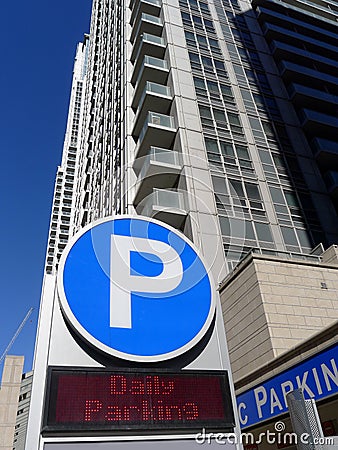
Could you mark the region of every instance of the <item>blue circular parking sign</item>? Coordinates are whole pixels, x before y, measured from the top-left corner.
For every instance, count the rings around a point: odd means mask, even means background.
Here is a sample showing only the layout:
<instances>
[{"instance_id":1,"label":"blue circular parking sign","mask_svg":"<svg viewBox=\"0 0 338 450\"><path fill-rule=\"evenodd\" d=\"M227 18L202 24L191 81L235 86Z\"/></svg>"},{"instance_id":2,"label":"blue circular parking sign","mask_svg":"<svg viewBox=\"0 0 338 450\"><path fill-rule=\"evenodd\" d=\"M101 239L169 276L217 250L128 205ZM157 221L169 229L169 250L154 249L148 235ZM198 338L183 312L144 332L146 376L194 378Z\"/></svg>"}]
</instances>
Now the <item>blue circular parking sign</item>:
<instances>
[{"instance_id":1,"label":"blue circular parking sign","mask_svg":"<svg viewBox=\"0 0 338 450\"><path fill-rule=\"evenodd\" d=\"M186 237L171 227L153 219L139 216L120 216L101 220L86 227L74 237L67 246L61 259L58 274L58 289L61 306L66 317L77 333L88 342L108 354L133 361L159 361L175 357L187 351L199 342L210 326L215 312L215 291L208 272L197 251Z\"/></svg>"}]
</instances>

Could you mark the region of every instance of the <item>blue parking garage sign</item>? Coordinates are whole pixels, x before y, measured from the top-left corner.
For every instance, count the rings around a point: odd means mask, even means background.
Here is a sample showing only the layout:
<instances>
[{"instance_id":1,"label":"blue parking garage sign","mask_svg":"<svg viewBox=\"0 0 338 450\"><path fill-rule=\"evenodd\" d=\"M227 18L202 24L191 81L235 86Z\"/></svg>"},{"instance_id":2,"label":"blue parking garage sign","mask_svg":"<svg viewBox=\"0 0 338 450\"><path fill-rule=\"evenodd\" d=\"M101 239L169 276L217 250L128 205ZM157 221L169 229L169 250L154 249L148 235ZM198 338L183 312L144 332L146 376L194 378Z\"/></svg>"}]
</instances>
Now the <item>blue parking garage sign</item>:
<instances>
[{"instance_id":1,"label":"blue parking garage sign","mask_svg":"<svg viewBox=\"0 0 338 450\"><path fill-rule=\"evenodd\" d=\"M171 227L153 219L137 216L120 216L99 221L85 228L73 238L66 248L62 257L58 274L58 290L62 310L73 328L89 343L111 355L135 361L158 361L178 356L196 345L210 327L215 313L215 290L206 267L191 242L183 235Z\"/></svg>"},{"instance_id":2,"label":"blue parking garage sign","mask_svg":"<svg viewBox=\"0 0 338 450\"><path fill-rule=\"evenodd\" d=\"M338 393L338 344L327 349L285 371L254 387L237 396L237 401L240 423L243 428L251 426L278 416L287 412L288 408L286 397L289 392L299 388L303 389L305 399L309 399L320 400Z\"/></svg>"}]
</instances>

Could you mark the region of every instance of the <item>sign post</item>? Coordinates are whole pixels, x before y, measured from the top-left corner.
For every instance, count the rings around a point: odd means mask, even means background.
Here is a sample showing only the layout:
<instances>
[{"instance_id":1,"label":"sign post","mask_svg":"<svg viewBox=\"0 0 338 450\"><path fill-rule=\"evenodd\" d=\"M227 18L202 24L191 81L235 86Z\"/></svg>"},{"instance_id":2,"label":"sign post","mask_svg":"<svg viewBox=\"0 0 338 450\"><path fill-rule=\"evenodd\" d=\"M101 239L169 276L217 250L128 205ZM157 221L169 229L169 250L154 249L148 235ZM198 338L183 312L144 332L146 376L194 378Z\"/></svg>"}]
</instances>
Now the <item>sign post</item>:
<instances>
[{"instance_id":1,"label":"sign post","mask_svg":"<svg viewBox=\"0 0 338 450\"><path fill-rule=\"evenodd\" d=\"M194 246L183 234L161 222L141 216L119 216L98 221L84 228L69 242L61 258L54 293L49 289L42 301L42 307L52 303L44 317L44 325L49 321L50 333L47 347L38 340L37 360L45 360L44 374L42 368L33 387L32 401L35 406L38 398L43 407L29 430L26 448L44 450L75 450L78 443L84 450L89 441L91 449L103 449L107 442L117 450L121 442L129 445L123 449L136 449L146 443L149 449L156 438L157 446L192 449L200 447L194 437L203 431L230 433L240 430L234 409L235 400L218 293L214 285L210 271ZM235 442L226 445L227 448L239 448ZM34 425L39 438L34 437Z\"/></svg>"}]
</instances>

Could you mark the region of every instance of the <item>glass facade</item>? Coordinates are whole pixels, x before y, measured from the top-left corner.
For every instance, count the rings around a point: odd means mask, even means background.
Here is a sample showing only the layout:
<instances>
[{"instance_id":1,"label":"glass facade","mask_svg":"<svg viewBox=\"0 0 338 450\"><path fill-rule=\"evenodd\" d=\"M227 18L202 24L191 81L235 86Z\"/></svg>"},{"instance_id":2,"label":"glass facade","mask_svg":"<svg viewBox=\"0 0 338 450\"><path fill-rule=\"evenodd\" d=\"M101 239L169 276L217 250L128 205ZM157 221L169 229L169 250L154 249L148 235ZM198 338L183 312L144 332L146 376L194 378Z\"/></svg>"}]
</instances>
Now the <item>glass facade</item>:
<instances>
[{"instance_id":1,"label":"glass facade","mask_svg":"<svg viewBox=\"0 0 338 450\"><path fill-rule=\"evenodd\" d=\"M79 142L78 163L75 179L66 180L76 184L73 190L76 200L73 217L64 216L65 225L74 231L96 219L116 213L141 213L159 217L176 227L175 213L162 215L150 206L155 199L175 199L187 213L179 226L193 241L198 241L198 235L209 232L210 225L203 228L198 196L212 195L208 201L210 216L216 217L215 233L224 251L226 270L231 270L245 254L254 248L267 253L289 252L307 254L319 243L330 244L337 240L337 218L331 202L337 191L336 143L334 133L334 118L330 111L336 94L333 82L337 48L334 44L337 29L330 21L325 32L309 2L300 2L297 8L283 2L256 0L252 3L233 0L215 0L212 4L204 0L176 0L169 5L158 0L147 1L133 0L128 4L94 0L89 47L86 63L84 102ZM196 175L202 168L209 178L203 194ZM193 163L191 158L196 156L193 140L198 139L199 161ZM180 161L180 172L170 173L175 159ZM73 128L77 133L79 116L75 110ZM154 153L153 148L162 148L167 153ZM154 172L157 159L162 168ZM317 74L321 84L314 83ZM314 68L313 55L318 57ZM162 188L166 191L159 197Z\"/></svg>"},{"instance_id":2,"label":"glass facade","mask_svg":"<svg viewBox=\"0 0 338 450\"><path fill-rule=\"evenodd\" d=\"M261 60L266 54L256 45L257 37L248 24L254 19L242 11L237 1L215 1L216 16L212 16L208 4L204 2L180 0L181 14L194 82L208 160L212 178L225 252L230 268L253 247L269 250L276 249L270 226L271 222L279 227L283 238L284 250L297 253L308 252L319 242L326 242L309 190L310 186L306 183L297 159L297 150L293 146ZM222 32L223 46L228 54L226 58L220 48L220 39L215 30L216 19ZM267 202L272 203L274 211L268 215L265 206ZM250 132L246 134L242 124L244 120L249 123ZM234 72L235 78L229 79L228 72ZM264 183L265 196L261 195L261 187ZM233 87L237 88L234 96ZM248 145L251 140L254 145Z\"/></svg>"}]
</instances>

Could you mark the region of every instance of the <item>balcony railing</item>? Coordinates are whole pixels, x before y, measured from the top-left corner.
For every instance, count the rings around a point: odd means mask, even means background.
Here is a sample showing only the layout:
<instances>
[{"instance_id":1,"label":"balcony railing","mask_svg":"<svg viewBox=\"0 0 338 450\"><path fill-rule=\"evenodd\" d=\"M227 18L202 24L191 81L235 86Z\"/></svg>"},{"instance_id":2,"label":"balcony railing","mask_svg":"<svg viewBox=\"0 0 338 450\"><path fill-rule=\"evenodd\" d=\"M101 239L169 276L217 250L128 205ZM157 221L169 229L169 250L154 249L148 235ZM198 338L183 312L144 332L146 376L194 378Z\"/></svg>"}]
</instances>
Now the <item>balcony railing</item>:
<instances>
[{"instance_id":1,"label":"balcony railing","mask_svg":"<svg viewBox=\"0 0 338 450\"><path fill-rule=\"evenodd\" d=\"M310 51L297 47L291 44L287 44L283 42L272 40L270 46L272 53L279 59L285 58L290 60L291 58L299 63L301 61L307 61L311 60L326 66L328 70L332 71L332 72L338 68L338 63L336 60L327 57L322 54L314 53Z\"/></svg>"},{"instance_id":2,"label":"balcony railing","mask_svg":"<svg viewBox=\"0 0 338 450\"><path fill-rule=\"evenodd\" d=\"M304 9L303 5L300 4L303 2L298 2L299 6L298 7L297 2L286 0L288 1L282 0L269 0L269 3L274 4L280 5L282 2L286 7L285 3L287 3L287 9L293 10L297 12L298 13L304 14ZM293 20L296 24L299 24L303 26L303 27L307 27L311 26L313 28L318 28L311 24L305 23L288 16L288 17L285 19L289 21ZM309 8L306 8L306 15L312 17L317 21L318 19L318 13L315 13L311 12ZM322 11L324 12L325 11L329 16L333 16L333 11L330 11L330 9L326 9ZM270 13L268 9L264 9L264 12ZM313 2L308 3L312 6L314 6ZM258 11L263 8L260 5L259 9L257 8ZM273 12L269 14L275 14L275 11L272 11Z\"/></svg>"},{"instance_id":3,"label":"balcony railing","mask_svg":"<svg viewBox=\"0 0 338 450\"><path fill-rule=\"evenodd\" d=\"M170 87L156 83L147 81L144 93L148 91L149 92L161 95L167 96L171 96L171 92Z\"/></svg>"},{"instance_id":4,"label":"balcony railing","mask_svg":"<svg viewBox=\"0 0 338 450\"><path fill-rule=\"evenodd\" d=\"M338 191L338 172L336 171L329 171L324 175L324 179L328 188L330 193L334 193L333 192L337 193Z\"/></svg>"},{"instance_id":5,"label":"balcony railing","mask_svg":"<svg viewBox=\"0 0 338 450\"><path fill-rule=\"evenodd\" d=\"M165 50L166 42L164 38L159 36L153 35L149 33L143 33L140 37L139 42L135 43L133 51L132 50L131 61L133 62L136 60L138 60L148 54L151 56L159 57L163 57Z\"/></svg>"},{"instance_id":6,"label":"balcony railing","mask_svg":"<svg viewBox=\"0 0 338 450\"><path fill-rule=\"evenodd\" d=\"M139 173L138 177L138 181L142 180L146 176L149 171L149 167L153 161L154 162L171 166L180 166L180 162L179 153L176 151L161 148L157 147L151 147L148 155L144 159L141 171Z\"/></svg>"},{"instance_id":7,"label":"balcony railing","mask_svg":"<svg viewBox=\"0 0 338 450\"><path fill-rule=\"evenodd\" d=\"M337 117L326 114L305 108L301 110L300 109L299 114L302 120L302 124L303 126L308 125L313 125L313 122L314 123L328 127L337 128L338 130L338 119Z\"/></svg>"},{"instance_id":8,"label":"balcony railing","mask_svg":"<svg viewBox=\"0 0 338 450\"><path fill-rule=\"evenodd\" d=\"M264 23L262 26L264 32L268 40L273 39L279 40L282 35L284 40L288 39L289 43L291 43L298 40L298 41L306 43L310 46L317 47L323 49L323 53L331 54L332 52L336 53L336 47L332 45L317 39L311 37L301 33L292 31L271 23Z\"/></svg>"},{"instance_id":9,"label":"balcony railing","mask_svg":"<svg viewBox=\"0 0 338 450\"><path fill-rule=\"evenodd\" d=\"M170 213L174 213L178 212L186 214L186 212L183 192L167 189L153 189L152 195L149 195L143 204L142 215L145 215L149 217L153 216L155 211L160 211Z\"/></svg>"},{"instance_id":10,"label":"balcony railing","mask_svg":"<svg viewBox=\"0 0 338 450\"><path fill-rule=\"evenodd\" d=\"M315 15L320 14L321 16L325 16L325 18L334 21L335 19L334 15L336 11L334 10L329 9L324 6L309 0L298 0L298 2L301 6L302 11L304 7L307 12L313 13ZM293 2L289 0L288 1L287 3L289 3L293 4ZM317 12L319 9L320 13Z\"/></svg>"},{"instance_id":11,"label":"balcony railing","mask_svg":"<svg viewBox=\"0 0 338 450\"><path fill-rule=\"evenodd\" d=\"M149 42L155 44L164 45L165 43L165 39L159 36L153 35L148 33L144 33L142 36L142 40L145 42Z\"/></svg>"},{"instance_id":12,"label":"balcony railing","mask_svg":"<svg viewBox=\"0 0 338 450\"><path fill-rule=\"evenodd\" d=\"M330 169L338 165L338 141L331 140L317 137L312 140L311 145L313 152L322 172Z\"/></svg>"},{"instance_id":13,"label":"balcony railing","mask_svg":"<svg viewBox=\"0 0 338 450\"><path fill-rule=\"evenodd\" d=\"M138 22L138 24L135 23L134 27L131 34L131 42L133 43L136 37L140 35L141 33L148 32L154 35L162 35L163 24L162 19L156 16L150 15L152 14L142 13Z\"/></svg>"},{"instance_id":14,"label":"balcony railing","mask_svg":"<svg viewBox=\"0 0 338 450\"><path fill-rule=\"evenodd\" d=\"M142 200L152 195L154 188L162 190L167 189L172 189L177 186L182 170L182 166L180 158L180 154L176 151L165 148L151 147L149 151L145 156L136 159L133 166L135 172L138 176L137 180L134 200L134 204L137 209L138 210L142 209Z\"/></svg>"},{"instance_id":15,"label":"balcony railing","mask_svg":"<svg viewBox=\"0 0 338 450\"><path fill-rule=\"evenodd\" d=\"M133 0L129 3L131 3L130 7L132 8L132 12L131 16L130 23L133 24L136 17L136 21L139 17L140 13L144 12L145 13L149 13L154 15L158 15L159 12L162 4L161 5L161 0L141 0L135 3Z\"/></svg>"},{"instance_id":16,"label":"balcony railing","mask_svg":"<svg viewBox=\"0 0 338 450\"><path fill-rule=\"evenodd\" d=\"M317 103L330 103L334 105L338 105L338 96L331 94L325 92L321 90L312 88L296 83L291 83L288 88L288 91L290 95L291 99L295 99L300 98L299 103L312 105L314 103L314 99ZM307 97L309 100L307 103L305 100Z\"/></svg>"},{"instance_id":17,"label":"balcony railing","mask_svg":"<svg viewBox=\"0 0 338 450\"><path fill-rule=\"evenodd\" d=\"M150 14L144 13L142 13L141 18L141 20L143 20L154 23L159 25L163 25L162 20L158 17L154 16Z\"/></svg>"},{"instance_id":18,"label":"balcony railing","mask_svg":"<svg viewBox=\"0 0 338 450\"><path fill-rule=\"evenodd\" d=\"M156 83L148 81L142 94L140 100L139 105L136 112L136 117L142 107L143 101L147 94L152 94L159 95L171 98L171 92L170 87Z\"/></svg>"},{"instance_id":19,"label":"balcony railing","mask_svg":"<svg viewBox=\"0 0 338 450\"><path fill-rule=\"evenodd\" d=\"M164 69L167 69L168 67L167 61L162 59L161 59L146 55L144 58L144 63L145 65L149 65Z\"/></svg>"},{"instance_id":20,"label":"balcony railing","mask_svg":"<svg viewBox=\"0 0 338 450\"><path fill-rule=\"evenodd\" d=\"M282 60L277 64L281 72L282 77L292 78L293 81L297 81L302 82L306 77L312 78L315 82L320 84L324 81L331 84L335 86L338 84L338 77L333 76L304 66L299 64L293 63L289 61Z\"/></svg>"},{"instance_id":21,"label":"balcony railing","mask_svg":"<svg viewBox=\"0 0 338 450\"><path fill-rule=\"evenodd\" d=\"M174 119L172 116L165 115L159 113L149 112L146 120L140 134L139 139L141 142L149 126L164 127L164 128L173 129L175 128Z\"/></svg>"},{"instance_id":22,"label":"balcony railing","mask_svg":"<svg viewBox=\"0 0 338 450\"><path fill-rule=\"evenodd\" d=\"M160 72L149 76L160 77L161 71L168 72L168 65L166 60L147 55L145 55L142 63L139 69L135 67L132 77L131 82L134 86L139 84L146 70L146 69L158 72ZM167 78L167 73L162 76L162 78Z\"/></svg>"},{"instance_id":23,"label":"balcony railing","mask_svg":"<svg viewBox=\"0 0 338 450\"><path fill-rule=\"evenodd\" d=\"M326 152L334 154L338 156L338 142L336 141L332 141L327 139L321 138L314 138L313 143L315 148L316 154L319 152Z\"/></svg>"},{"instance_id":24,"label":"balcony railing","mask_svg":"<svg viewBox=\"0 0 338 450\"><path fill-rule=\"evenodd\" d=\"M161 1L159 0L142 0L138 3L140 4L143 3L143 2L152 4L156 6L161 6Z\"/></svg>"}]
</instances>

